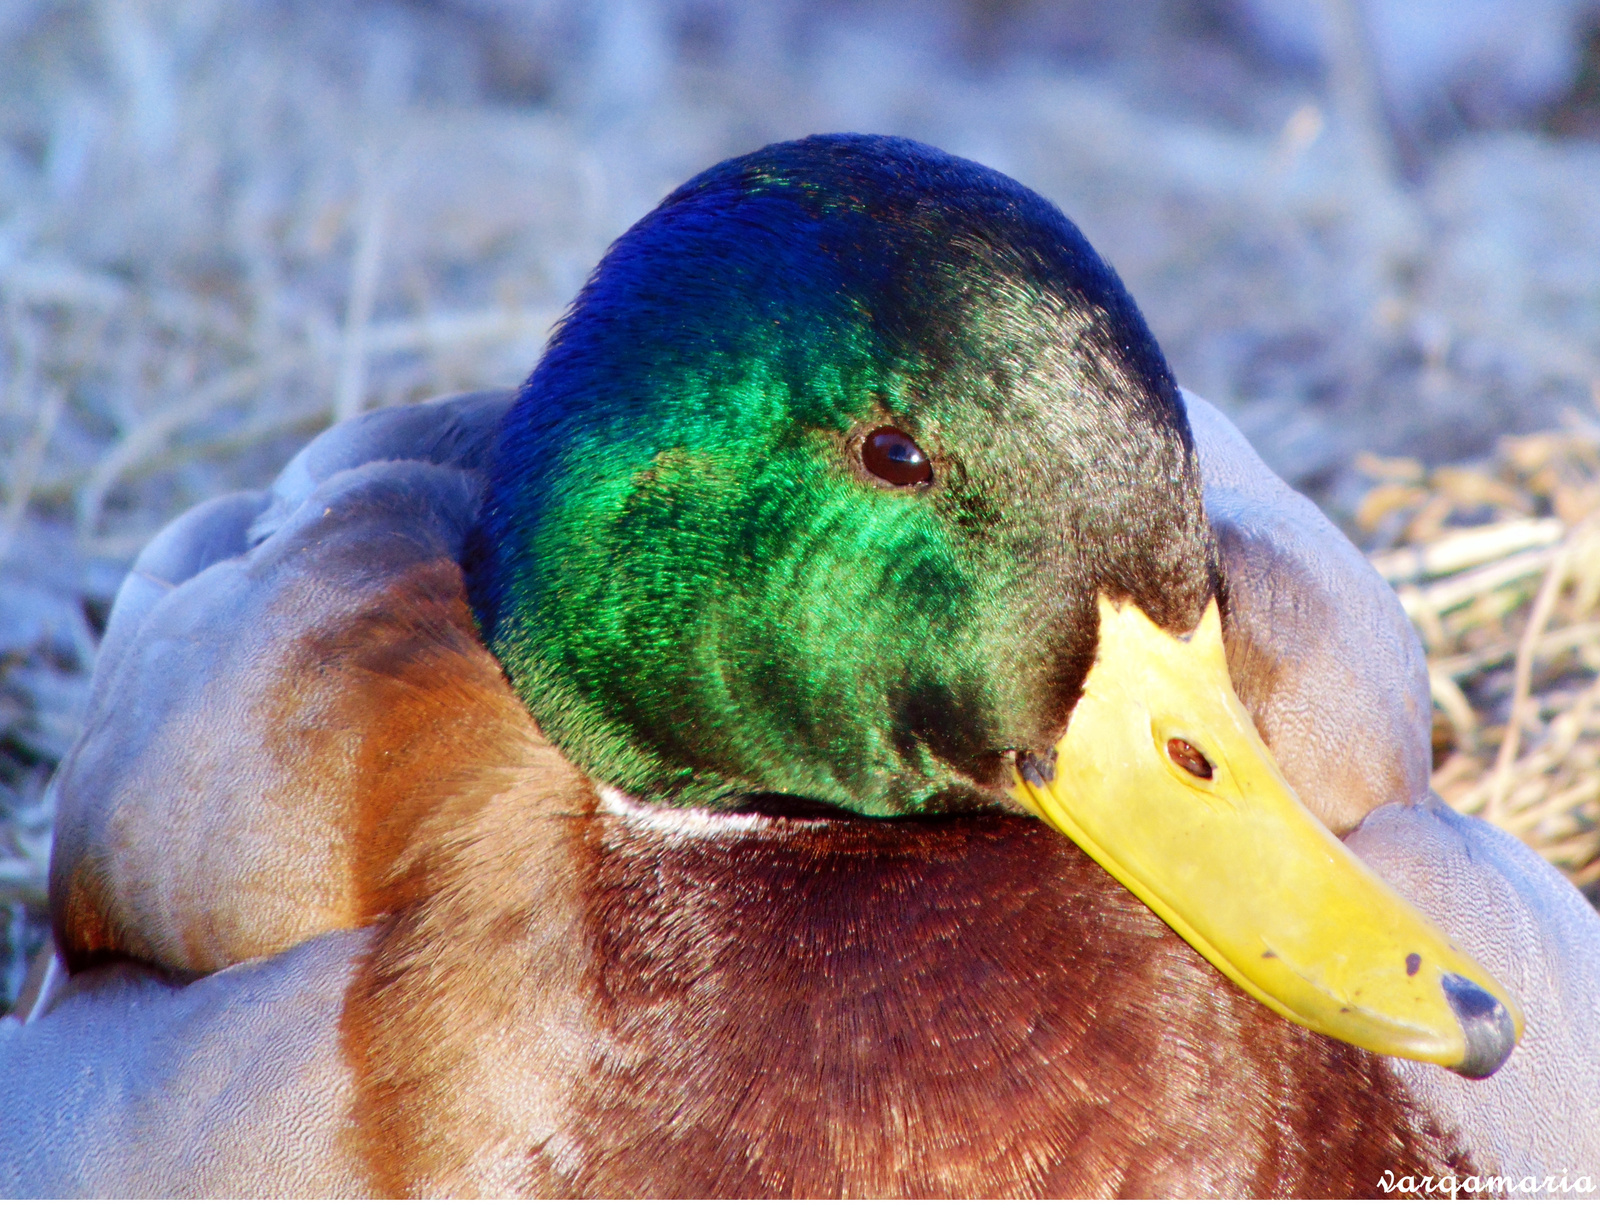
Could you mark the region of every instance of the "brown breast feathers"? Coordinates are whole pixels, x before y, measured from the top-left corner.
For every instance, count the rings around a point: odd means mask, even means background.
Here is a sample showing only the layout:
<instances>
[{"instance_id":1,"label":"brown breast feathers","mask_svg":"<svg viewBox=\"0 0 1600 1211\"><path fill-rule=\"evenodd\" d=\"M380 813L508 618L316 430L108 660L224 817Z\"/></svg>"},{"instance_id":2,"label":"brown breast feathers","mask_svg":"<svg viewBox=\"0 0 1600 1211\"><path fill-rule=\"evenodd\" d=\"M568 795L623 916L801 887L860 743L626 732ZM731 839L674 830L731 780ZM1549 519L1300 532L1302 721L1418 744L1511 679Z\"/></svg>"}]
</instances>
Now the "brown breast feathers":
<instances>
[{"instance_id":1,"label":"brown breast feathers","mask_svg":"<svg viewBox=\"0 0 1600 1211\"><path fill-rule=\"evenodd\" d=\"M605 810L573 782L558 791L546 770L540 792L507 777L457 829L433 895L395 919L346 1008L346 1043L361 1086L358 1137L381 1183L395 1192L690 1196L1375 1195L1383 1173L1470 1173L1460 1149L1412 1106L1382 1059L1294 1027L1246 998L1069 842L1029 819L966 817L923 822L801 821ZM477 834L487 820L518 835L515 846L484 844Z\"/></svg>"}]
</instances>

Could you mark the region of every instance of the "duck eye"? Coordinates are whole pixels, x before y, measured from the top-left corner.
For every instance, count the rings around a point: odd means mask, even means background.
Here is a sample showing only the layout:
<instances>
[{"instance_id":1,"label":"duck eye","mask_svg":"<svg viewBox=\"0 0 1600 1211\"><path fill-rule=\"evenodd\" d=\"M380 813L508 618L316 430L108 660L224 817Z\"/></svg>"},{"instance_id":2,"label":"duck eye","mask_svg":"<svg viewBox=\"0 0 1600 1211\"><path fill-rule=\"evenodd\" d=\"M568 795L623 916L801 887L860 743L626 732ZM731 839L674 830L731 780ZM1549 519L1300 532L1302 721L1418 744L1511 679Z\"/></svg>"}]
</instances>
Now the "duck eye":
<instances>
[{"instance_id":1,"label":"duck eye","mask_svg":"<svg viewBox=\"0 0 1600 1211\"><path fill-rule=\"evenodd\" d=\"M1214 767L1198 748L1186 740L1174 737L1167 742L1167 752L1170 759L1176 764L1198 778L1209 780L1213 777Z\"/></svg>"},{"instance_id":2,"label":"duck eye","mask_svg":"<svg viewBox=\"0 0 1600 1211\"><path fill-rule=\"evenodd\" d=\"M897 487L931 483L933 478L931 463L924 452L903 431L890 427L880 427L867 434L861 448L861 457L865 469L880 480Z\"/></svg>"}]
</instances>

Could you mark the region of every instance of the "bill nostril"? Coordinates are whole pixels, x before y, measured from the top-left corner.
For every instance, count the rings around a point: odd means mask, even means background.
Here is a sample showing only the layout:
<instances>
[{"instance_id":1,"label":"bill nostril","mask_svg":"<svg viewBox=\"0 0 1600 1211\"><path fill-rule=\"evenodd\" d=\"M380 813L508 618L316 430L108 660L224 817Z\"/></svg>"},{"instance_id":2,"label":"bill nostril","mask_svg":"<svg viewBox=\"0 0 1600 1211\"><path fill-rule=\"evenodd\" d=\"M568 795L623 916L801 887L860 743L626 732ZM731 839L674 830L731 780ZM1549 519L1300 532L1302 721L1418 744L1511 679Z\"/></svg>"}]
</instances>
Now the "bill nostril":
<instances>
[{"instance_id":1,"label":"bill nostril","mask_svg":"<svg viewBox=\"0 0 1600 1211\"><path fill-rule=\"evenodd\" d=\"M1199 748L1187 740L1180 738L1169 739L1166 748L1170 760L1196 777L1205 780L1211 780L1215 767Z\"/></svg>"},{"instance_id":2,"label":"bill nostril","mask_svg":"<svg viewBox=\"0 0 1600 1211\"><path fill-rule=\"evenodd\" d=\"M1452 1070L1470 1078L1481 1079L1490 1076L1502 1066L1515 1046L1515 1025L1505 1005L1474 982L1453 972L1441 975L1441 987L1466 1037L1467 1049L1465 1059Z\"/></svg>"}]
</instances>

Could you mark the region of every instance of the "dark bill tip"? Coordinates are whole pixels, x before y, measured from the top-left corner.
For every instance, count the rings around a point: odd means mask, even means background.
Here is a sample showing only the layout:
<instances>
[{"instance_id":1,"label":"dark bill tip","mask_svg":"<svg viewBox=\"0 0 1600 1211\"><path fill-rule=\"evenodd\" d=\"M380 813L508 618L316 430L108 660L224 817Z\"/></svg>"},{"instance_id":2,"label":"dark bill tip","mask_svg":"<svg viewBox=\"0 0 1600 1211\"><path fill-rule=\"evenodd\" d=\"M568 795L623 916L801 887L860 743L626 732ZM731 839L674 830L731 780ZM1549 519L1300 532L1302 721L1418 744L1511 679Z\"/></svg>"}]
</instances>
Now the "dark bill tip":
<instances>
[{"instance_id":1,"label":"dark bill tip","mask_svg":"<svg viewBox=\"0 0 1600 1211\"><path fill-rule=\"evenodd\" d=\"M1515 1027L1510 1014L1503 1004L1473 981L1453 973L1445 973L1441 978L1442 989L1465 1034L1467 1044L1466 1057L1453 1070L1466 1077L1480 1079L1490 1076L1502 1066L1515 1046Z\"/></svg>"}]
</instances>

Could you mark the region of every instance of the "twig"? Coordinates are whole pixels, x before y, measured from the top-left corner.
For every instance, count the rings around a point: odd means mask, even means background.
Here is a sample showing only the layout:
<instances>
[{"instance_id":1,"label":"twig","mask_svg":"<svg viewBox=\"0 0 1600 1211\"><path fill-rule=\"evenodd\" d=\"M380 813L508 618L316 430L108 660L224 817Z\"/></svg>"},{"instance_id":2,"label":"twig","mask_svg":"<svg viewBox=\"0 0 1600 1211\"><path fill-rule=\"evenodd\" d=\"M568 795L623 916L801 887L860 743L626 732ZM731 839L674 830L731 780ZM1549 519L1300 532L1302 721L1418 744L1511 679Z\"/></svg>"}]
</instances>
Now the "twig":
<instances>
[{"instance_id":1,"label":"twig","mask_svg":"<svg viewBox=\"0 0 1600 1211\"><path fill-rule=\"evenodd\" d=\"M20 899L35 905L44 905L47 900L47 872L34 864L22 859L0 859L0 899Z\"/></svg>"},{"instance_id":2,"label":"twig","mask_svg":"<svg viewBox=\"0 0 1600 1211\"><path fill-rule=\"evenodd\" d=\"M1522 729L1522 718L1527 709L1535 650L1548 621L1564 579L1569 545L1563 545L1554 554L1536 596L1530 617L1519 644L1514 671L1514 690L1504 736L1496 759L1484 818L1493 823L1501 823L1503 805L1512 765L1520 745Z\"/></svg>"},{"instance_id":3,"label":"twig","mask_svg":"<svg viewBox=\"0 0 1600 1211\"><path fill-rule=\"evenodd\" d=\"M1569 788L1533 805L1519 814L1516 819L1519 830L1525 830L1541 824L1550 819L1564 815L1584 803L1600 797L1600 775L1594 775Z\"/></svg>"},{"instance_id":4,"label":"twig","mask_svg":"<svg viewBox=\"0 0 1600 1211\"><path fill-rule=\"evenodd\" d=\"M256 390L269 381L312 360L309 350L294 350L226 374L211 381L189 395L150 416L109 451L94 468L78 495L77 530L80 537L87 537L97 529L106 497L122 475L162 448L174 431L208 416L218 408Z\"/></svg>"},{"instance_id":5,"label":"twig","mask_svg":"<svg viewBox=\"0 0 1600 1211\"><path fill-rule=\"evenodd\" d=\"M362 207L362 218L352 265L350 292L345 321L335 399L334 416L337 422L360 414L365 396L367 355L366 340L380 275L383 239L388 207L386 188L372 179L377 172L371 171Z\"/></svg>"},{"instance_id":6,"label":"twig","mask_svg":"<svg viewBox=\"0 0 1600 1211\"><path fill-rule=\"evenodd\" d=\"M1470 752L1477 747L1478 722L1474 711L1463 692L1454 682L1431 668L1429 674L1430 689L1433 700L1444 712L1457 734L1457 750Z\"/></svg>"},{"instance_id":7,"label":"twig","mask_svg":"<svg viewBox=\"0 0 1600 1211\"><path fill-rule=\"evenodd\" d=\"M1558 518L1517 520L1456 531L1426 546L1404 548L1375 555L1371 559L1373 566L1391 582L1444 575L1469 569L1532 547L1550 547L1563 539L1566 528Z\"/></svg>"},{"instance_id":8,"label":"twig","mask_svg":"<svg viewBox=\"0 0 1600 1211\"><path fill-rule=\"evenodd\" d=\"M1431 665L1433 671L1441 677L1456 680L1493 667L1516 654L1517 644L1500 643L1486 646L1477 651L1438 660ZM1560 653L1600 639L1600 622L1571 625L1545 634L1539 640L1534 654L1537 659L1547 659Z\"/></svg>"},{"instance_id":9,"label":"twig","mask_svg":"<svg viewBox=\"0 0 1600 1211\"><path fill-rule=\"evenodd\" d=\"M1442 614L1515 581L1545 571L1554 557L1554 548L1511 556L1495 563L1431 584L1426 587L1402 586L1397 593L1406 612L1414 618L1426 610Z\"/></svg>"},{"instance_id":10,"label":"twig","mask_svg":"<svg viewBox=\"0 0 1600 1211\"><path fill-rule=\"evenodd\" d=\"M1345 122L1364 167L1375 178L1393 189L1395 155L1383 104L1381 87L1364 15L1357 0L1323 0L1330 35L1328 83L1331 103Z\"/></svg>"},{"instance_id":11,"label":"twig","mask_svg":"<svg viewBox=\"0 0 1600 1211\"><path fill-rule=\"evenodd\" d=\"M0 560L4 559L19 529L31 498L42 462L62 410L65 395L58 387L44 392L34 428L26 444L12 461L14 472L10 479L5 509L0 518Z\"/></svg>"}]
</instances>

